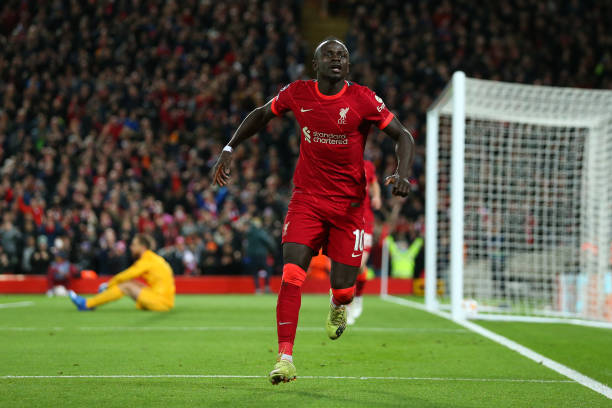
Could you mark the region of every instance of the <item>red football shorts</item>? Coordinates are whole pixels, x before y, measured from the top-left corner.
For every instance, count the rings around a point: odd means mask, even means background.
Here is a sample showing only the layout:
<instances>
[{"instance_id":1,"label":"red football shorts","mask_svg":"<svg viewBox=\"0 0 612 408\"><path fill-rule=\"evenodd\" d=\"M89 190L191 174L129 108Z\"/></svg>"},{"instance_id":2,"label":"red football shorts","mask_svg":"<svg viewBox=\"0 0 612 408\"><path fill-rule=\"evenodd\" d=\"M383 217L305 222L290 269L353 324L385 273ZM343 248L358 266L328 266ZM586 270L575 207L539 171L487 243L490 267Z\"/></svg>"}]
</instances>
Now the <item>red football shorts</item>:
<instances>
[{"instance_id":1,"label":"red football shorts","mask_svg":"<svg viewBox=\"0 0 612 408\"><path fill-rule=\"evenodd\" d=\"M322 247L324 253L334 261L351 266L360 266L364 243L364 231L363 206L361 202L355 203L348 200L334 200L295 191L290 202L283 229L282 243L296 243L306 245L316 252Z\"/></svg>"}]
</instances>

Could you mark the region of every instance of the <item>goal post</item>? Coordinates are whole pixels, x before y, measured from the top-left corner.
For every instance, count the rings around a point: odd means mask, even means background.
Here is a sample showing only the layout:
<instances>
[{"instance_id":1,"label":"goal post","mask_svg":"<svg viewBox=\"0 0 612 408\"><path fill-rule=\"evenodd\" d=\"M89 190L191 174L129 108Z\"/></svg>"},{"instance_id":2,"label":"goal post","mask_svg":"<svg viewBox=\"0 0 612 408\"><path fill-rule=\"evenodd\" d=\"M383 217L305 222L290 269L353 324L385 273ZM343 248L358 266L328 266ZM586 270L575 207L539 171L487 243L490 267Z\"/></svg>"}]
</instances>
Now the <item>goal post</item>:
<instances>
[{"instance_id":1,"label":"goal post","mask_svg":"<svg viewBox=\"0 0 612 408\"><path fill-rule=\"evenodd\" d=\"M521 316L571 318L612 321L612 91L550 87L507 83L469 78L457 71L451 81L427 112L425 292L427 310L450 308L453 319ZM436 291L438 279L444 280L450 293L438 298Z\"/></svg>"}]
</instances>

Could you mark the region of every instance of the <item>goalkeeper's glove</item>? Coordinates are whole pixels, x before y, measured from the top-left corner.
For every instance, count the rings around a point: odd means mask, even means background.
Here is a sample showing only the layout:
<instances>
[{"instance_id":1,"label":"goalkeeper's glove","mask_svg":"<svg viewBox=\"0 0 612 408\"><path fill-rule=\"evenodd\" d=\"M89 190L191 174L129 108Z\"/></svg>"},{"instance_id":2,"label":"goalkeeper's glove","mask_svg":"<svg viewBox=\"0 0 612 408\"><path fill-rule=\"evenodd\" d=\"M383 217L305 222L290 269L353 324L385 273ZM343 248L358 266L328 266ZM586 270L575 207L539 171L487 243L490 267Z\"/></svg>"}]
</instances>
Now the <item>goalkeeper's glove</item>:
<instances>
[{"instance_id":1,"label":"goalkeeper's glove","mask_svg":"<svg viewBox=\"0 0 612 408\"><path fill-rule=\"evenodd\" d=\"M98 293L100 293L108 289L108 282L103 282L105 283L101 283L98 288Z\"/></svg>"}]
</instances>

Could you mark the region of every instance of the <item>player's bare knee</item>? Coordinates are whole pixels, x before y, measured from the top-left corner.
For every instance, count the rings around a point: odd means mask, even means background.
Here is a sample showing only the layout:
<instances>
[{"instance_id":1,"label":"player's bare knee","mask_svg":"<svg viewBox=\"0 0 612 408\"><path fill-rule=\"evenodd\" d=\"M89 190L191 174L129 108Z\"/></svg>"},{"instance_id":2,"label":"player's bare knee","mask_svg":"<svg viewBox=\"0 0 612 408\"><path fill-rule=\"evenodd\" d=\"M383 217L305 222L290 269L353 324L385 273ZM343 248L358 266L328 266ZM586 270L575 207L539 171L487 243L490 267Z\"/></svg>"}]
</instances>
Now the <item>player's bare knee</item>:
<instances>
[{"instance_id":1,"label":"player's bare knee","mask_svg":"<svg viewBox=\"0 0 612 408\"><path fill-rule=\"evenodd\" d=\"M313 253L312 249L307 246L302 244L290 243L284 243L283 246L283 264L293 264L298 266L304 270L304 271L308 269Z\"/></svg>"},{"instance_id":2,"label":"player's bare knee","mask_svg":"<svg viewBox=\"0 0 612 408\"><path fill-rule=\"evenodd\" d=\"M354 285L356 281L356 276L354 277L331 275L330 278L330 282L332 289L343 289L348 288Z\"/></svg>"},{"instance_id":3,"label":"player's bare knee","mask_svg":"<svg viewBox=\"0 0 612 408\"><path fill-rule=\"evenodd\" d=\"M336 262L332 262L332 267L330 275L330 282L332 289L342 289L349 288L355 285L356 279L361 267L356 266L352 266Z\"/></svg>"}]
</instances>

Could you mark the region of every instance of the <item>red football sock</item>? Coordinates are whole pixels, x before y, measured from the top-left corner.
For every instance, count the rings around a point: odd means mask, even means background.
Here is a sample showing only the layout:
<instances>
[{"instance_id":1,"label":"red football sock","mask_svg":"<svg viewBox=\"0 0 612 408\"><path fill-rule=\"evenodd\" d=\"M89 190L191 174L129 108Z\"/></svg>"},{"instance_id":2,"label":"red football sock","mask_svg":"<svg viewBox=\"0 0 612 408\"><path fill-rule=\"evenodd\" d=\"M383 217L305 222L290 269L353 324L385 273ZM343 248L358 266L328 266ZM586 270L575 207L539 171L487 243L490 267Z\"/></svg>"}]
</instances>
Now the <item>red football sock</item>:
<instances>
[{"instance_id":1,"label":"red football sock","mask_svg":"<svg viewBox=\"0 0 612 408\"><path fill-rule=\"evenodd\" d=\"M279 348L279 353L282 354L292 355L293 347L295 339L301 302L301 285L306 276L306 272L298 266L293 264L286 264L283 269L283 279L279 293L277 303L277 329Z\"/></svg>"},{"instance_id":2,"label":"red football sock","mask_svg":"<svg viewBox=\"0 0 612 408\"><path fill-rule=\"evenodd\" d=\"M301 303L301 288L290 283L282 282L277 303L277 328L279 348L279 353L284 354L292 355L294 341L295 339L299 314Z\"/></svg>"},{"instance_id":3,"label":"red football sock","mask_svg":"<svg viewBox=\"0 0 612 408\"><path fill-rule=\"evenodd\" d=\"M346 305L351 303L354 297L355 289L355 285L348 288L337 289L332 288L332 296L331 300L333 304L337 307L342 305Z\"/></svg>"},{"instance_id":4,"label":"red football sock","mask_svg":"<svg viewBox=\"0 0 612 408\"><path fill-rule=\"evenodd\" d=\"M357 297L362 296L363 292L367 279L367 269L368 268L364 267L361 272L358 276L357 275L355 296Z\"/></svg>"}]
</instances>

